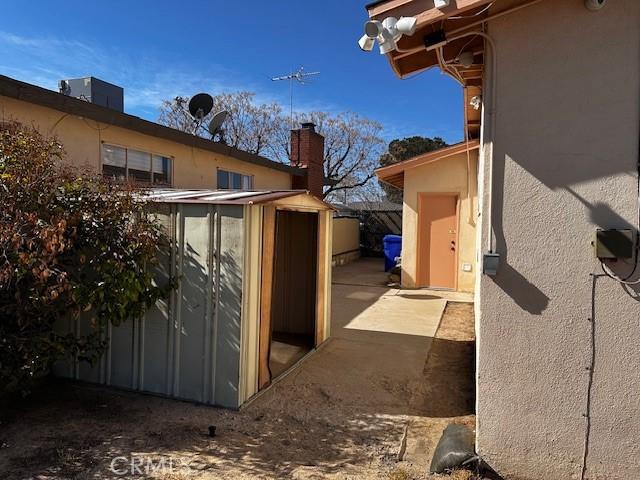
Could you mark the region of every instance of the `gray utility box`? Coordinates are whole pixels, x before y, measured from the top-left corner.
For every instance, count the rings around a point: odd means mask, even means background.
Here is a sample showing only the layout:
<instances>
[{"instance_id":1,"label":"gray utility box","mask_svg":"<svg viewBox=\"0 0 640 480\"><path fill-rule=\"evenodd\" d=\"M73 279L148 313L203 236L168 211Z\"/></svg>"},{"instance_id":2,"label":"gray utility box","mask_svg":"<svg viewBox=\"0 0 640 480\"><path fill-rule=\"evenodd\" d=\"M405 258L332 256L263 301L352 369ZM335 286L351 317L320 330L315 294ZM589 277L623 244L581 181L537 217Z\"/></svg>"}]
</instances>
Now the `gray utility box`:
<instances>
[{"instance_id":1,"label":"gray utility box","mask_svg":"<svg viewBox=\"0 0 640 480\"><path fill-rule=\"evenodd\" d=\"M490 252L492 253L487 253L483 255L483 274L490 276L496 276L500 265L500 254Z\"/></svg>"},{"instance_id":2,"label":"gray utility box","mask_svg":"<svg viewBox=\"0 0 640 480\"><path fill-rule=\"evenodd\" d=\"M60 80L59 85L60 93L87 101L95 104L122 112L124 111L124 89L118 86L93 77L86 77L74 79Z\"/></svg>"},{"instance_id":3,"label":"gray utility box","mask_svg":"<svg viewBox=\"0 0 640 480\"><path fill-rule=\"evenodd\" d=\"M630 229L597 229L594 242L593 242L596 257L600 259L628 259L633 258L634 254L635 238L635 231Z\"/></svg>"}]
</instances>

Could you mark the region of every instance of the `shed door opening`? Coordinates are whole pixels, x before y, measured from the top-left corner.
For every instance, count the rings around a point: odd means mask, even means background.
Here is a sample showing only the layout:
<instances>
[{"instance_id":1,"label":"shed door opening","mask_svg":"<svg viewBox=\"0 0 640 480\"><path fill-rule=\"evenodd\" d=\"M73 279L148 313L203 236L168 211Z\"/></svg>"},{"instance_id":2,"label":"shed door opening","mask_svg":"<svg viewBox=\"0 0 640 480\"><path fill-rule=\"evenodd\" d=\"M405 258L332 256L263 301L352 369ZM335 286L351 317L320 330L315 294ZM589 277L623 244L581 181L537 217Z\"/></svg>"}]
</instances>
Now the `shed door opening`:
<instances>
[{"instance_id":1,"label":"shed door opening","mask_svg":"<svg viewBox=\"0 0 640 480\"><path fill-rule=\"evenodd\" d=\"M271 341L269 359L269 369L272 380L293 365L315 347L316 315L316 299L318 236L318 213L312 213L278 210L276 214L275 254L273 276L271 331Z\"/></svg>"},{"instance_id":2,"label":"shed door opening","mask_svg":"<svg viewBox=\"0 0 640 480\"><path fill-rule=\"evenodd\" d=\"M457 196L449 194L427 194L421 193L419 197L418 246L418 286L435 288L456 289L457 235L458 218L457 205Z\"/></svg>"}]
</instances>

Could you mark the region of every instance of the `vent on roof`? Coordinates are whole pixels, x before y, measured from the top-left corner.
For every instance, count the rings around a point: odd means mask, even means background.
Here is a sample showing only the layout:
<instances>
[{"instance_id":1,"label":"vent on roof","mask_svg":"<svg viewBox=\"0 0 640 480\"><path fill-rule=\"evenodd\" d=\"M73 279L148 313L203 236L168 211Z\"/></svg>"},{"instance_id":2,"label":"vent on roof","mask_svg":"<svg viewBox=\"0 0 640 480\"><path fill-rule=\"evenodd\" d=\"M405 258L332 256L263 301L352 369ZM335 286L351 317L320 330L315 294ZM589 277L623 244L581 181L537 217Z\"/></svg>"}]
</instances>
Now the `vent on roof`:
<instances>
[{"instance_id":1,"label":"vent on roof","mask_svg":"<svg viewBox=\"0 0 640 480\"><path fill-rule=\"evenodd\" d=\"M63 80L59 81L59 90L62 94L73 97L122 112L124 111L124 95L123 88L93 77L80 78Z\"/></svg>"}]
</instances>

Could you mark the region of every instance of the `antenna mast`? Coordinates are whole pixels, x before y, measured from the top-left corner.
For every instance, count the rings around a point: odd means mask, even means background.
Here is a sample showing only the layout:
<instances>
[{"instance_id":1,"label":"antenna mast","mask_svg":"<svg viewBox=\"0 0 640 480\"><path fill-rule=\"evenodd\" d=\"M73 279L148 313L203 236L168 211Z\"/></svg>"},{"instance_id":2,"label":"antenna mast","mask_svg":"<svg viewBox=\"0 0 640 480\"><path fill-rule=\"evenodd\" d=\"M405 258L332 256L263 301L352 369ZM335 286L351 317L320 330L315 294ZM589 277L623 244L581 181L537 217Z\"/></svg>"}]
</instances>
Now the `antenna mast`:
<instances>
[{"instance_id":1,"label":"antenna mast","mask_svg":"<svg viewBox=\"0 0 640 480\"><path fill-rule=\"evenodd\" d=\"M293 122L293 82L295 81L302 85L305 85L305 78L308 77L318 75L321 73L319 72L304 72L304 67L301 66L297 72L292 72L288 75L276 77L271 78L272 81L283 81L288 80L290 88L290 119L291 129L293 130L294 127Z\"/></svg>"}]
</instances>

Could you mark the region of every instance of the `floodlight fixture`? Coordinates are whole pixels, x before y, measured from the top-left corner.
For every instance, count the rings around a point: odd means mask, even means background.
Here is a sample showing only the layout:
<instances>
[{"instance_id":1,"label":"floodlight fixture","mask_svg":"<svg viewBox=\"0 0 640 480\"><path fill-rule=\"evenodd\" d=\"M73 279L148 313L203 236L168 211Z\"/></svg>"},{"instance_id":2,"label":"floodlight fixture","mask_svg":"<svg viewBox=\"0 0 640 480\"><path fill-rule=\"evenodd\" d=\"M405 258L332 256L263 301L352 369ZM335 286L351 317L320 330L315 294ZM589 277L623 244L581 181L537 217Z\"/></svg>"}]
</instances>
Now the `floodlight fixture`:
<instances>
[{"instance_id":1,"label":"floodlight fixture","mask_svg":"<svg viewBox=\"0 0 640 480\"><path fill-rule=\"evenodd\" d=\"M371 20L366 22L364 27L365 35L370 38L375 39L382 33L383 29L382 23L376 20Z\"/></svg>"},{"instance_id":2,"label":"floodlight fixture","mask_svg":"<svg viewBox=\"0 0 640 480\"><path fill-rule=\"evenodd\" d=\"M387 17L381 22L377 20L370 20L365 23L364 28L364 34L358 42L360 47L363 51L371 51L376 40L380 49L380 54L386 54L397 49L397 41L404 35L410 36L414 34L417 26L417 19L414 17L401 17L399 20L393 17Z\"/></svg>"},{"instance_id":3,"label":"floodlight fixture","mask_svg":"<svg viewBox=\"0 0 640 480\"><path fill-rule=\"evenodd\" d=\"M371 38L367 35L366 34L361 37L361 38L358 43L362 51L368 52L372 51L373 48L375 44L375 38Z\"/></svg>"},{"instance_id":4,"label":"floodlight fixture","mask_svg":"<svg viewBox=\"0 0 640 480\"><path fill-rule=\"evenodd\" d=\"M417 19L414 17L402 17L396 22L395 26L396 30L403 35L411 36L415 33L417 25Z\"/></svg>"}]
</instances>

